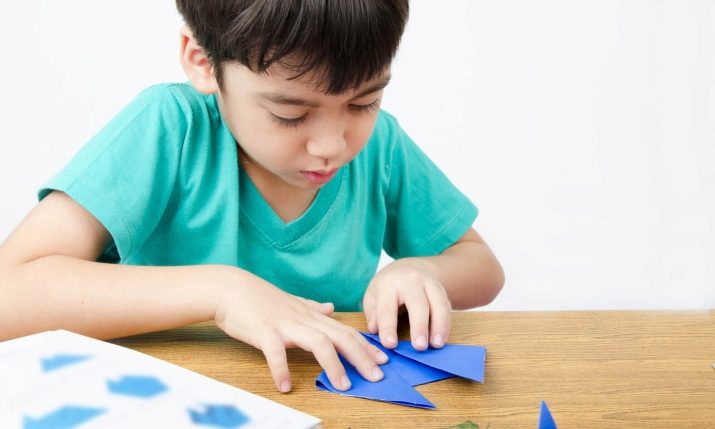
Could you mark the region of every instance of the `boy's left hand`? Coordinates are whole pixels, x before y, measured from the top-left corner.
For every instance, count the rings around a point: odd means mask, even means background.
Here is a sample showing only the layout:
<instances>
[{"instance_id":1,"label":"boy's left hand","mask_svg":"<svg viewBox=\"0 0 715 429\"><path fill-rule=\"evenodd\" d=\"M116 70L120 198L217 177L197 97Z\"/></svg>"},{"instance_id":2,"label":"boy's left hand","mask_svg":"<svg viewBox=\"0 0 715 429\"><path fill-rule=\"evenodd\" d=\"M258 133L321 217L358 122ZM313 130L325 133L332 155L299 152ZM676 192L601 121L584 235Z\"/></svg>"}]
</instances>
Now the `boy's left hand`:
<instances>
[{"instance_id":1,"label":"boy's left hand","mask_svg":"<svg viewBox=\"0 0 715 429\"><path fill-rule=\"evenodd\" d=\"M425 350L430 345L436 348L443 347L449 335L451 323L451 305L445 289L431 268L429 262L419 258L405 258L393 262L377 273L367 288L363 300L363 306L370 333L379 333L382 346L392 349L397 346L397 325L398 313L403 304L408 312L412 346L418 350Z\"/></svg>"}]
</instances>

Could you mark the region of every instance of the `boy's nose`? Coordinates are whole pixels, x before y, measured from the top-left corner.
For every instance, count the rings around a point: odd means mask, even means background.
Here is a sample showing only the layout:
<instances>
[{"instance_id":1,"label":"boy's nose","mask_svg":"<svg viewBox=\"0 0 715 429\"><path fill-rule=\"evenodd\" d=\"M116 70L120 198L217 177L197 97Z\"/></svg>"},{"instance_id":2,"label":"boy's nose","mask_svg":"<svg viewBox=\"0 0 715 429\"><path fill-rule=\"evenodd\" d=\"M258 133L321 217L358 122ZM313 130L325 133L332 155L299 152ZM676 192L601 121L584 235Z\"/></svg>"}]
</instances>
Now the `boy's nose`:
<instances>
[{"instance_id":1,"label":"boy's nose","mask_svg":"<svg viewBox=\"0 0 715 429\"><path fill-rule=\"evenodd\" d=\"M338 133L326 133L319 136L316 136L310 140L307 145L307 150L310 155L328 160L338 157L341 154L347 149L347 143L342 132Z\"/></svg>"}]
</instances>

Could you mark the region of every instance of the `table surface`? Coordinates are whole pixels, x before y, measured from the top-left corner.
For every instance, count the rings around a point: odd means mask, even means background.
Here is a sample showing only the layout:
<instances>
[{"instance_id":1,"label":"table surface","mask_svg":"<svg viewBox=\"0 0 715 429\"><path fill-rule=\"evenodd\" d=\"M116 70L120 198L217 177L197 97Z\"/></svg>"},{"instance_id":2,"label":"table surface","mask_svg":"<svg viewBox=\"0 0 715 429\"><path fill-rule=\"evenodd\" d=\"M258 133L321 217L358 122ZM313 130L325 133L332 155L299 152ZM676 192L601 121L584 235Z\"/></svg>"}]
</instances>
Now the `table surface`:
<instances>
[{"instance_id":1,"label":"table surface","mask_svg":"<svg viewBox=\"0 0 715 429\"><path fill-rule=\"evenodd\" d=\"M536 428L541 400L546 400L559 428L715 428L715 311L585 311L581 312L454 312L451 342L487 346L484 385L460 379L448 379L415 388L436 405L435 410L424 410L357 398L345 397L317 390L313 381L321 370L311 354L300 350L289 350L288 355L293 383L292 393L282 395L275 388L262 352L230 338L212 324L198 324L179 329L114 340L118 344L143 352L321 418L324 428L375 428L379 427L446 428L470 422L462 427L499 429ZM361 313L338 313L335 318L360 330L367 329ZM407 327L401 322L400 337L407 340Z\"/></svg>"}]
</instances>

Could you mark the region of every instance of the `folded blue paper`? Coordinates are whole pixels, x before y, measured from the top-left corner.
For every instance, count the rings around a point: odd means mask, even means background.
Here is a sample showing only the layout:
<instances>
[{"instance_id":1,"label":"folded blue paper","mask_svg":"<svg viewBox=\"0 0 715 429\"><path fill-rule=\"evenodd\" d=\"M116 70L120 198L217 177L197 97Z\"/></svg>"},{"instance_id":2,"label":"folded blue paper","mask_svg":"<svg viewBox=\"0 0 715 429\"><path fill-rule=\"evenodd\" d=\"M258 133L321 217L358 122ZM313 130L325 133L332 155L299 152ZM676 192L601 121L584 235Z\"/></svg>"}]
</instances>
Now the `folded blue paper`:
<instances>
[{"instance_id":1,"label":"folded blue paper","mask_svg":"<svg viewBox=\"0 0 715 429\"><path fill-rule=\"evenodd\" d=\"M433 404L412 387L457 376L483 383L486 347L478 346L448 344L439 349L429 348L424 351L416 351L409 341L400 341L395 349L387 349L381 346L378 335L362 333L368 340L388 355L389 362L381 366L385 378L378 382L367 381L344 358L340 357L352 386L348 391L336 390L329 381L324 370L315 380L316 388L343 395L383 401L408 406L423 408L436 408Z\"/></svg>"},{"instance_id":2,"label":"folded blue paper","mask_svg":"<svg viewBox=\"0 0 715 429\"><path fill-rule=\"evenodd\" d=\"M553 418L545 402L543 400L541 403L541 408L538 429L558 429Z\"/></svg>"}]
</instances>

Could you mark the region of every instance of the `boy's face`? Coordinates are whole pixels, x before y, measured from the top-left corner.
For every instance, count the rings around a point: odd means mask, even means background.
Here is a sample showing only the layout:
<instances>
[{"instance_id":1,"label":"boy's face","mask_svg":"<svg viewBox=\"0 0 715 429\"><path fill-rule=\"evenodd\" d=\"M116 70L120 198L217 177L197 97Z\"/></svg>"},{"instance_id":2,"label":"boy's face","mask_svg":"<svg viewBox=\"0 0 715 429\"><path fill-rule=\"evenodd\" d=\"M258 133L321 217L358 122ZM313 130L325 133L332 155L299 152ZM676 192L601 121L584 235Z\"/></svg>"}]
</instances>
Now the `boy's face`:
<instances>
[{"instance_id":1,"label":"boy's face","mask_svg":"<svg viewBox=\"0 0 715 429\"><path fill-rule=\"evenodd\" d=\"M289 189L316 190L331 180L339 169L355 157L368 141L374 127L383 91L389 79L388 72L341 95L327 95L311 81L313 76L307 75L291 81L292 72L273 64L266 73L255 73L241 64L231 63L223 65L223 90L218 93L218 101L222 116L240 146L247 170L253 180Z\"/></svg>"}]
</instances>

